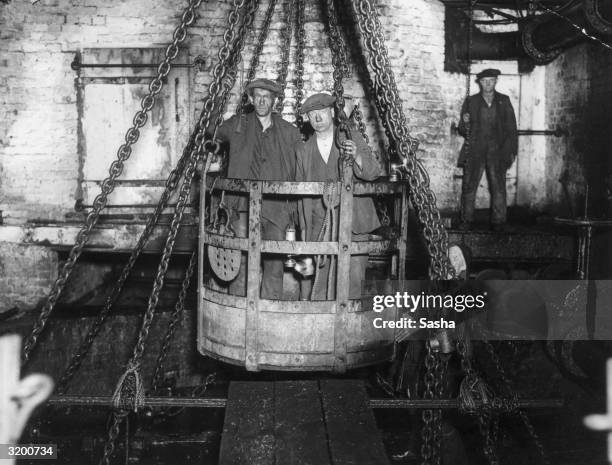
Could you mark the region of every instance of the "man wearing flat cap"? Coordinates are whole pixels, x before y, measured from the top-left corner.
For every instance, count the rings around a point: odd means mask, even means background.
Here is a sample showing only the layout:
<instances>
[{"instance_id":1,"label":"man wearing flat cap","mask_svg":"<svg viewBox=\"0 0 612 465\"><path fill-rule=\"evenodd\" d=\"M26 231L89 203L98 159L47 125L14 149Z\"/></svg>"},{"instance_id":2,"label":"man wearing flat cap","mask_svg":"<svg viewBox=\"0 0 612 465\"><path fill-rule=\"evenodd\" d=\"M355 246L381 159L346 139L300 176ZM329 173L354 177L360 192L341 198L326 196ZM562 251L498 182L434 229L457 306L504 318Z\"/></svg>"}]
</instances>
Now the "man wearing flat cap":
<instances>
[{"instance_id":1,"label":"man wearing flat cap","mask_svg":"<svg viewBox=\"0 0 612 465\"><path fill-rule=\"evenodd\" d=\"M301 110L314 130L314 134L303 144L296 145L296 181L311 181L336 183L341 180L342 173L340 163L341 153L354 160L353 169L354 180L372 181L381 175L379 165L366 142L356 130L351 131L351 139L347 139L344 132L336 130L333 107L336 99L328 94L319 93L309 97L304 103ZM302 239L306 241L337 240L338 232L336 223L334 230L330 230L328 238L319 238L327 212L327 207L321 197L306 197L299 202L299 216ZM368 197L353 197L352 240L359 240L360 236L367 234L381 226L372 199ZM361 282L364 278L368 260L368 255L352 255L350 263L350 281L349 298L359 298L361 294ZM311 300L325 300L329 294L330 299L335 299L335 278L330 294L326 291L329 272L329 259L326 264L317 270L320 275L317 282L322 284L310 291L308 283L302 287L302 298L308 298L308 292ZM338 209L337 205L332 208Z\"/></svg>"},{"instance_id":2,"label":"man wearing flat cap","mask_svg":"<svg viewBox=\"0 0 612 465\"><path fill-rule=\"evenodd\" d=\"M463 168L463 178L461 200L461 229L467 230L471 228L474 220L474 209L476 194L482 175L486 171L491 199L491 230L502 231L506 220L506 173L516 158L518 146L518 139L516 119L513 107L508 96L497 92L495 88L500 71L496 69L486 69L477 74L477 81L480 87L480 92L467 98L463 105L458 130L466 139L461 150L457 165Z\"/></svg>"},{"instance_id":3,"label":"man wearing flat cap","mask_svg":"<svg viewBox=\"0 0 612 465\"><path fill-rule=\"evenodd\" d=\"M294 145L302 139L297 128L284 120L281 116L273 112L277 96L282 92L281 85L268 79L256 79L246 86L246 90L255 111L233 116L219 126L216 139L229 144L229 157L227 169L227 177L244 179L278 181L293 181L295 177L295 160ZM285 230L290 223L293 209L286 199L266 197L262 202L261 217L261 232L263 240L284 240ZM281 299L283 287L283 256L263 256L263 270L261 296L268 299ZM239 237L247 237L248 211L247 197L235 195L226 195L225 202L230 210L232 227ZM246 295L246 261L243 256L240 273L230 285L229 289L232 294Z\"/></svg>"}]
</instances>

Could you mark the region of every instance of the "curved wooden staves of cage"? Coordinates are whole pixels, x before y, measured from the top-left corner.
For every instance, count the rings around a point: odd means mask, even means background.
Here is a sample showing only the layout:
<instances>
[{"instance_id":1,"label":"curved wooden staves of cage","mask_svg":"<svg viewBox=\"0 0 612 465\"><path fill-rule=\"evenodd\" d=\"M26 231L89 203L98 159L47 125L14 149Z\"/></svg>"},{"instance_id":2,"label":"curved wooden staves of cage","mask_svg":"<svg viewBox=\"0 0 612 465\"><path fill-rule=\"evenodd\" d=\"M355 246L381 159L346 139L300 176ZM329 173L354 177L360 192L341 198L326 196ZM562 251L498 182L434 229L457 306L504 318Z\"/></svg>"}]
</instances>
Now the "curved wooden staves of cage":
<instances>
[{"instance_id":1,"label":"curved wooden staves of cage","mask_svg":"<svg viewBox=\"0 0 612 465\"><path fill-rule=\"evenodd\" d=\"M408 198L406 184L383 181L372 183L352 182L352 168L344 167L344 182L337 183L340 194L338 240L331 242L262 241L260 231L260 214L262 198L271 195L297 199L301 196L322 196L327 182L279 182L216 178L208 176L202 181L200 213L203 219L207 208L207 189L222 190L226 192L247 194L249 198L248 237L240 238L216 233L201 220L199 250L199 276L206 277L206 248L210 246L247 252L247 284L246 297L224 293L201 277L198 287L198 350L202 353L226 362L244 366L251 371L263 369L309 371L329 371L342 372L349 369L381 362L392 358L394 349L394 329L375 329L372 322L375 315L364 299L349 299L349 269L351 256L385 252L393 256L390 276L403 276L406 250ZM268 300L260 297L259 273L261 253L271 253L297 256L332 255L337 257L336 300ZM401 229L397 239L385 240L378 236L370 236L368 241L352 241L351 230L353 196L393 195L396 214L395 222Z\"/></svg>"}]
</instances>

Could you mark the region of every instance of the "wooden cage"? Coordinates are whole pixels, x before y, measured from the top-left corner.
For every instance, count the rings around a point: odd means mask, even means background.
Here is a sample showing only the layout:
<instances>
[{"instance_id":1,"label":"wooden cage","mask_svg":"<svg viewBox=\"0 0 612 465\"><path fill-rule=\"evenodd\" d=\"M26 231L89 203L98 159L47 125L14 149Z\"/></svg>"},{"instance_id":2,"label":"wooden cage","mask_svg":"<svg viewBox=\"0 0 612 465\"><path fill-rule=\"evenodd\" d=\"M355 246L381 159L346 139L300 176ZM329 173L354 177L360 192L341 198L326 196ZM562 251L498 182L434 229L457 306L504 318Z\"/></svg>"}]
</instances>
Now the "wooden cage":
<instances>
[{"instance_id":1,"label":"wooden cage","mask_svg":"<svg viewBox=\"0 0 612 465\"><path fill-rule=\"evenodd\" d=\"M202 180L200 214L198 309L198 349L201 353L229 363L245 366L248 371L267 370L326 371L342 372L348 369L379 363L392 358L394 349L394 329L375 329L371 322L376 315L363 299L348 299L350 255L357 255L386 253L392 257L391 277L404 276L408 219L408 202L405 184L382 181L371 183L352 182L352 174L345 169L344 177L348 182L338 183L340 198L338 241L331 242L267 241L261 239L260 218L262 199L269 195L281 195L297 199L301 196L322 196L326 182L281 182L228 179L208 175ZM261 298L259 284L261 253L272 253L286 255L337 255L336 299L332 301L270 300ZM366 241L352 242L351 229L353 196L370 196L375 195L393 196L394 220L399 229L398 238L386 241L379 236L372 236ZM246 296L233 295L212 286L206 278L206 250L208 246L245 251L247 255L247 285ZM213 232L204 219L211 202L210 190L221 190L227 193L242 193L249 196L248 237L232 237Z\"/></svg>"}]
</instances>

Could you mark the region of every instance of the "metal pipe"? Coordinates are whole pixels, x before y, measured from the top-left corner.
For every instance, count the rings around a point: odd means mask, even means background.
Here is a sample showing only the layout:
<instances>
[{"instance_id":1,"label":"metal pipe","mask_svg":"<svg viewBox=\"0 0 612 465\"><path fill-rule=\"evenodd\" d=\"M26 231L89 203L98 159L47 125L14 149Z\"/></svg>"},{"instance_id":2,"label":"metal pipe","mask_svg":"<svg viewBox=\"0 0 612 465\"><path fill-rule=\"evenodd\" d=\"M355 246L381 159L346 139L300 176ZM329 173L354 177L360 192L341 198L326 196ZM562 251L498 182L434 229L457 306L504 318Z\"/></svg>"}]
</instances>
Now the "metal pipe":
<instances>
[{"instance_id":1,"label":"metal pipe","mask_svg":"<svg viewBox=\"0 0 612 465\"><path fill-rule=\"evenodd\" d=\"M146 68L156 69L159 67L159 63L81 63L80 53L76 53L71 65L71 69L75 71L85 68L139 68L137 69ZM193 63L173 63L171 68L196 68L200 71L203 71L205 64L205 60L203 56L199 55L194 59Z\"/></svg>"},{"instance_id":2,"label":"metal pipe","mask_svg":"<svg viewBox=\"0 0 612 465\"><path fill-rule=\"evenodd\" d=\"M472 29L472 40L470 54L472 60L500 59L505 60L520 60L531 59L539 64L545 64L556 58L560 52L586 40L585 32L591 34L612 34L612 2L608 0L584 0L561 10L543 5L551 11L530 17L520 23L520 32L485 33L473 24ZM447 2L446 38L455 60L466 62L468 55L468 45L465 37L469 22L462 8L455 8L463 2ZM486 9L485 4L479 4L477 8ZM543 4L543 0L538 0Z\"/></svg>"},{"instance_id":3,"label":"metal pipe","mask_svg":"<svg viewBox=\"0 0 612 465\"><path fill-rule=\"evenodd\" d=\"M525 129L519 129L517 132L519 136L541 135L559 137L566 136L569 134L567 130L559 127L555 128L557 129L551 130L547 130ZM452 121L451 126L451 135L459 135L457 123L453 122Z\"/></svg>"},{"instance_id":4,"label":"metal pipe","mask_svg":"<svg viewBox=\"0 0 612 465\"><path fill-rule=\"evenodd\" d=\"M459 408L459 401L455 399L436 399L432 400L418 399L394 399L374 398L369 400L370 407L377 409L427 409L431 408L450 409ZM227 399L223 398L151 397L145 397L144 402L145 407L156 408L182 407L195 408L225 408L227 404ZM53 396L48 400L48 404L55 406L111 407L112 402L112 396ZM516 404L518 408L558 408L563 407L564 403L563 399L521 399Z\"/></svg>"}]
</instances>

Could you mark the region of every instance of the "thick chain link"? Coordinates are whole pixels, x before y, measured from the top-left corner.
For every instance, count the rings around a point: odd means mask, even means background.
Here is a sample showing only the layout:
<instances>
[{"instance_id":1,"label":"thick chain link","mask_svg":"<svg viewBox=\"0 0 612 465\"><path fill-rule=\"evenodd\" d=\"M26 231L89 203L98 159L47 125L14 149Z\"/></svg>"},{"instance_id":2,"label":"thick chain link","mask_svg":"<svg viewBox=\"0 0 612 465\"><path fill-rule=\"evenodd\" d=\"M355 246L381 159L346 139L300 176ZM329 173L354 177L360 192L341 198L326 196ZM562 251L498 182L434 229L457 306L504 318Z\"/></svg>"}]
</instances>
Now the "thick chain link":
<instances>
[{"instance_id":1,"label":"thick chain link","mask_svg":"<svg viewBox=\"0 0 612 465\"><path fill-rule=\"evenodd\" d=\"M333 77L334 82L333 87L333 94L336 98L335 105L337 117L341 125L346 124L346 116L344 112L345 101L344 96L343 78L348 77L349 71L345 42L338 28L338 21L333 0L322 0L322 7L328 18L329 31L328 40L332 55Z\"/></svg>"},{"instance_id":2,"label":"thick chain link","mask_svg":"<svg viewBox=\"0 0 612 465\"><path fill-rule=\"evenodd\" d=\"M164 60L159 64L156 77L150 81L148 94L141 99L141 109L135 113L132 127L128 129L125 135L125 143L120 146L117 153L117 159L110 165L108 177L102 182L101 193L97 195L93 202L93 209L87 216L76 238L75 243L70 252L68 258L62 267L59 274L35 323L31 333L24 344L23 357L24 364L28 362L40 336L43 331L64 287L72 272L77 261L80 256L92 230L97 223L101 212L106 206L109 195L113 192L116 179L121 175L125 163L131 155L133 146L138 140L140 136L140 129L147 123L148 113L153 107L157 96L162 90L164 78L169 74L172 62L177 56L179 52L179 46L187 37L186 28L193 23L196 17L195 13L203 0L190 0L188 7L183 12L180 23L173 32L173 39L170 45L166 48Z\"/></svg>"},{"instance_id":3,"label":"thick chain link","mask_svg":"<svg viewBox=\"0 0 612 465\"><path fill-rule=\"evenodd\" d=\"M498 465L498 458L495 449L495 441L493 437L491 425L491 410L494 406L495 402L476 406L472 410L460 409L466 413L473 414L477 416L478 427L484 443L483 450L485 456L489 464L494 465ZM470 386L475 386L479 383L479 379L471 363L469 341L467 334L459 335L456 345L460 360L461 365L466 378L464 381Z\"/></svg>"},{"instance_id":4,"label":"thick chain link","mask_svg":"<svg viewBox=\"0 0 612 465\"><path fill-rule=\"evenodd\" d=\"M111 420L111 424L108 430L108 436L103 449L103 455L98 465L109 465L115 449L116 440L119 434L121 425L127 418L130 412L126 410L115 410L110 414Z\"/></svg>"},{"instance_id":5,"label":"thick chain link","mask_svg":"<svg viewBox=\"0 0 612 465\"><path fill-rule=\"evenodd\" d=\"M374 74L374 92L390 144L392 150L396 150L402 159L406 170L411 200L417 211L423 230L430 258L430 277L440 279L453 278L454 272L447 257L448 237L441 221L434 194L430 187L429 178L422 164L416 157L418 141L409 135L406 121L394 76L391 68L378 13L370 0L359 0L354 3L358 26L368 55L368 63Z\"/></svg>"},{"instance_id":6,"label":"thick chain link","mask_svg":"<svg viewBox=\"0 0 612 465\"><path fill-rule=\"evenodd\" d=\"M467 54L466 88L465 101L467 103L471 93L471 75L472 55L473 33L473 14L474 5L477 0L469 0L468 7L468 11ZM466 137L464 141L466 156L469 157L471 140L471 118L469 122L465 123L466 131ZM463 119L464 115L463 114L459 116ZM467 109L469 113L469 107Z\"/></svg>"},{"instance_id":7,"label":"thick chain link","mask_svg":"<svg viewBox=\"0 0 612 465\"><path fill-rule=\"evenodd\" d=\"M297 127L301 129L303 125L303 119L301 115L302 100L304 99L304 80L303 82L304 72L305 42L305 5L304 0L297 0L296 29L297 44L296 49L295 83L295 114Z\"/></svg>"},{"instance_id":8,"label":"thick chain link","mask_svg":"<svg viewBox=\"0 0 612 465\"><path fill-rule=\"evenodd\" d=\"M171 317L160 351L156 364L152 381L152 392L157 392L163 373L163 366L168 354L176 327L180 320L181 316L184 312L185 301L197 261L197 253L193 252L186 270L179 295L173 311Z\"/></svg>"},{"instance_id":9,"label":"thick chain link","mask_svg":"<svg viewBox=\"0 0 612 465\"><path fill-rule=\"evenodd\" d=\"M478 414L478 424L479 430L484 442L483 452L487 460L490 465L499 465L499 458L495 449L495 440L492 432L493 426L492 412L485 411Z\"/></svg>"},{"instance_id":10,"label":"thick chain link","mask_svg":"<svg viewBox=\"0 0 612 465\"><path fill-rule=\"evenodd\" d=\"M148 219L144 229L139 238L111 293L106 300L103 308L92 325L76 353L72 357L67 367L57 383L56 392L60 394L65 394L70 382L80 367L82 362L89 352L104 323L110 314L137 260L141 254L158 222L161 215L177 185L182 175L196 135L205 130L198 125L191 137L177 165L172 171L165 184L165 188L153 213Z\"/></svg>"},{"instance_id":11,"label":"thick chain link","mask_svg":"<svg viewBox=\"0 0 612 465\"><path fill-rule=\"evenodd\" d=\"M434 430L434 426L436 414L433 409L425 409L422 413L423 427L421 433L421 437L422 441L421 446L422 465L427 465L432 464L435 456L440 456L434 451L435 447L431 445L433 440L435 446L436 440ZM437 365L437 361L435 356L428 341L426 341L425 366L424 385L425 389L423 399L432 400L435 398L435 376Z\"/></svg>"},{"instance_id":12,"label":"thick chain link","mask_svg":"<svg viewBox=\"0 0 612 465\"><path fill-rule=\"evenodd\" d=\"M198 141L196 137L196 145L192 151L186 168L185 177L180 189L174 216L170 226L170 231L168 235L149 302L147 311L144 316L140 334L132 358L132 364L139 362L143 354L147 337L159 298L159 294L163 285L169 262L185 207L186 200L189 194L199 155L203 147L203 137ZM213 72L216 79L209 87L209 101L215 101L214 97L216 93L210 90L217 88L222 89L221 81L227 72L227 61L233 69L239 59L244 41L244 37L248 28L252 23L258 2L254 0L248 3L253 6L244 16L243 24L239 33L238 39L234 45L234 54L227 55L224 51L230 48L226 38L234 34L223 35L226 42L219 53L221 67L215 67ZM241 16L238 12L244 7L246 0L234 0L234 8L230 16L228 31L233 29ZM215 108L213 102L211 110ZM204 108L208 107L205 102Z\"/></svg>"},{"instance_id":13,"label":"thick chain link","mask_svg":"<svg viewBox=\"0 0 612 465\"><path fill-rule=\"evenodd\" d=\"M57 392L64 394L70 381L76 373L116 302L130 273L143 250L169 199L175 189L182 175L196 141L203 141L206 128L212 108L206 105L201 114L189 140L177 165L172 171L166 182L165 188L153 214L149 219L140 237L111 294L105 302L105 306L90 329L79 349L73 357L58 384ZM230 84L223 87L224 98L220 108L225 108L229 92L236 77L234 73L234 80L229 79L222 82ZM212 141L204 141L204 147L211 152L218 152L219 145ZM222 123L222 112L219 112L218 118L214 123L216 128ZM243 41L235 44L233 48L237 47L242 49ZM233 61L230 66L237 66ZM238 18L233 15L229 18ZM220 52L225 55L224 51Z\"/></svg>"},{"instance_id":14,"label":"thick chain link","mask_svg":"<svg viewBox=\"0 0 612 465\"><path fill-rule=\"evenodd\" d=\"M277 0L270 0L269 3L258 39L257 43L254 49L249 68L246 81L244 87L245 88L254 80L257 70L264 45L269 33L269 29L275 8ZM237 106L237 113L244 109L248 101L248 95L244 89L241 94L241 104Z\"/></svg>"},{"instance_id":15,"label":"thick chain link","mask_svg":"<svg viewBox=\"0 0 612 465\"><path fill-rule=\"evenodd\" d=\"M184 180L180 188L174 215L157 272L156 277L139 333L132 357L127 366L139 366L159 299L159 294L163 285L172 252L197 164L203 149L208 150L204 141L205 133L196 135L186 168ZM256 0L250 2L251 9L243 15L239 14L247 0L234 0L232 9L228 17L228 27L223 37L224 43L219 52L219 61L213 70L213 80L209 86L199 123L203 127L207 127L210 116L219 100L218 93L222 91L228 92L228 88L223 86L223 80L228 73L228 66L233 68L235 80L235 68L240 58L246 32L252 23L258 4ZM125 416L121 417L121 412L114 411L113 423L108 433L104 455L101 460L100 465L108 465L118 433L118 429ZM236 26L241 17L243 18L236 40Z\"/></svg>"},{"instance_id":16,"label":"thick chain link","mask_svg":"<svg viewBox=\"0 0 612 465\"><path fill-rule=\"evenodd\" d=\"M360 107L359 103L356 103L353 109L352 114L352 118L355 122L362 136L366 143L369 143L369 136L367 135L365 122L364 121L364 117Z\"/></svg>"},{"instance_id":17,"label":"thick chain link","mask_svg":"<svg viewBox=\"0 0 612 465\"><path fill-rule=\"evenodd\" d=\"M350 116L366 143L369 143L369 136L367 135L364 117L360 107L359 102L356 102L353 108ZM347 40L343 39L343 49L346 55L350 55L350 50L346 45L347 41L352 44L360 44L360 38L358 33L355 28L349 27L345 27L341 29L347 36ZM351 7L345 3L340 4L338 11L338 23L345 24L351 19L350 15ZM354 56L353 65L354 63L358 70L357 74L363 76L367 75L367 69L361 55ZM347 78L351 75L351 68L347 65ZM365 100L370 100L371 95ZM371 92L372 90L368 88L367 91Z\"/></svg>"},{"instance_id":18,"label":"thick chain link","mask_svg":"<svg viewBox=\"0 0 612 465\"><path fill-rule=\"evenodd\" d=\"M534 427L525 411L518 408L518 397L512 386L510 381L506 374L499 357L490 341L483 337L483 341L489 355L494 363L498 375L502 381L504 387L509 398L506 403L504 410L516 412L523 423L534 444L536 447L544 465L550 465L550 460L542 443Z\"/></svg>"},{"instance_id":19,"label":"thick chain link","mask_svg":"<svg viewBox=\"0 0 612 465\"><path fill-rule=\"evenodd\" d=\"M280 113L282 113L284 103L286 86L286 82L288 74L290 58L291 39L292 39L294 17L295 3L294 1L290 1L287 6L286 23L284 29L283 27L281 42L282 42L281 57L281 64L277 80L281 87L282 91L278 98L277 106L276 110Z\"/></svg>"},{"instance_id":20,"label":"thick chain link","mask_svg":"<svg viewBox=\"0 0 612 465\"><path fill-rule=\"evenodd\" d=\"M240 26L237 37L232 46L229 58L226 67L226 72L221 82L221 96L216 98L214 107L219 109L216 118L213 123L214 127L212 140L208 141L214 149L215 153L219 152L220 148L219 144L215 140L218 129L223 122L223 115L226 108L233 88L237 79L238 65L241 59L241 53L244 47L248 29L252 26L253 21L259 5L259 0L254 0L250 5L250 9L245 15L244 19Z\"/></svg>"}]
</instances>

